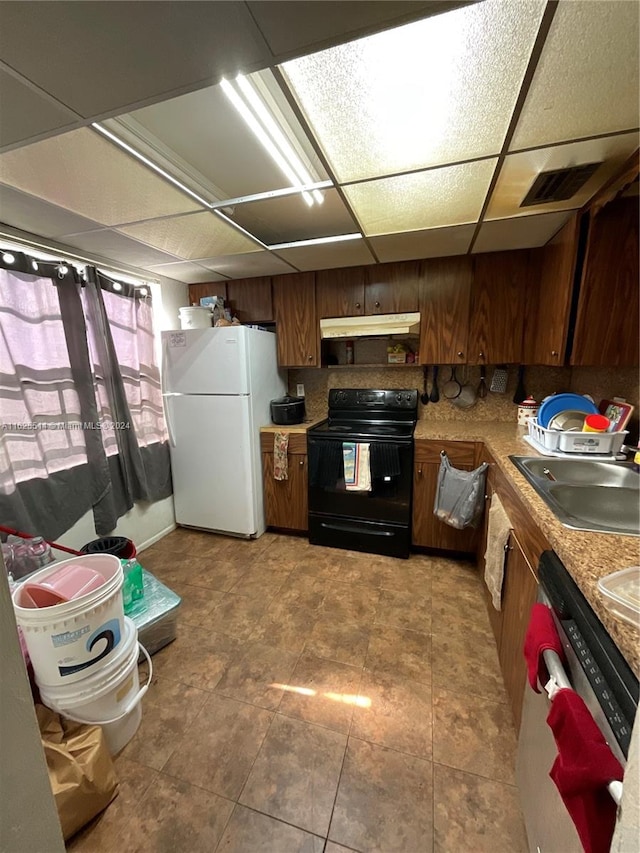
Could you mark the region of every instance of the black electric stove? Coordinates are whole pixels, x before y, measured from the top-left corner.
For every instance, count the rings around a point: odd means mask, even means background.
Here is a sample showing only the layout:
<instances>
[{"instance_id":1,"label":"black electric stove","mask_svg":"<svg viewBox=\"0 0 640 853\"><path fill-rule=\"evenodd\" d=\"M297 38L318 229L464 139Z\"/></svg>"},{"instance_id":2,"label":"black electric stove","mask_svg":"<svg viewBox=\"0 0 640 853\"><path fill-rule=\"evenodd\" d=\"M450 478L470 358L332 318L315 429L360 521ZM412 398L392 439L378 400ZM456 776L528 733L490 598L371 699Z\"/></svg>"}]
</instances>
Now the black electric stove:
<instances>
[{"instance_id":1,"label":"black electric stove","mask_svg":"<svg viewBox=\"0 0 640 853\"><path fill-rule=\"evenodd\" d=\"M332 389L329 393L329 418L308 431L307 435L309 462L309 537L310 543L407 558L410 550L413 467L413 434L417 418L418 390ZM344 453L353 444L369 445L371 486L365 490L346 489L344 473Z\"/></svg>"}]
</instances>

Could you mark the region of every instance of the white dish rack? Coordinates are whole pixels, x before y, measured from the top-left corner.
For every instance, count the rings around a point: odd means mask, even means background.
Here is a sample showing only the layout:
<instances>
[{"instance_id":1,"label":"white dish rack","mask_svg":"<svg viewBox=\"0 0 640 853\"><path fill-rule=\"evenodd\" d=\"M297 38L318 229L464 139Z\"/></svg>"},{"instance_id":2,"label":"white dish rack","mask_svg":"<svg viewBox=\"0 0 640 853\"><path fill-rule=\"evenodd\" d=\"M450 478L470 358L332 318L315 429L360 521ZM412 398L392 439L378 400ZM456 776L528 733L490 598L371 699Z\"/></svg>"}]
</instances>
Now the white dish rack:
<instances>
[{"instance_id":1,"label":"white dish rack","mask_svg":"<svg viewBox=\"0 0 640 853\"><path fill-rule=\"evenodd\" d=\"M579 455L584 456L597 456L601 458L613 459L620 451L628 431L623 431L607 433L600 433L576 431L563 431L546 429L539 425L537 418L527 420L528 435L523 438L539 452L544 455L551 456Z\"/></svg>"}]
</instances>

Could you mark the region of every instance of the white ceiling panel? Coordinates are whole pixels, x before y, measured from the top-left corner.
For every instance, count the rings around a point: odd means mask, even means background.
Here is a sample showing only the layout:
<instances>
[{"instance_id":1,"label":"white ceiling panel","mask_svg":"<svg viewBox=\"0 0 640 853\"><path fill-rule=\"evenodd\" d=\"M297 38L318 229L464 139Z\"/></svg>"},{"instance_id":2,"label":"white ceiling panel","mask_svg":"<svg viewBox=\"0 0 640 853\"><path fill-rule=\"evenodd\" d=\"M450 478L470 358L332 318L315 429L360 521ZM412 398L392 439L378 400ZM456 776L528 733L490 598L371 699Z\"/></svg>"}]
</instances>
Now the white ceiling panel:
<instances>
[{"instance_id":1,"label":"white ceiling panel","mask_svg":"<svg viewBox=\"0 0 640 853\"><path fill-rule=\"evenodd\" d=\"M473 248L473 252L477 253L531 248L545 245L560 229L573 213L570 211L518 217L502 220L495 220L483 223Z\"/></svg>"},{"instance_id":2,"label":"white ceiling panel","mask_svg":"<svg viewBox=\"0 0 640 853\"><path fill-rule=\"evenodd\" d=\"M67 2L48 3L44 2L3 4L0 34L0 56L12 67L83 116L92 116L114 110L122 110L143 100L174 94L182 88L215 80L221 74L267 66L271 55L245 4L240 2L104 2L87 3Z\"/></svg>"},{"instance_id":3,"label":"white ceiling panel","mask_svg":"<svg viewBox=\"0 0 640 853\"><path fill-rule=\"evenodd\" d=\"M309 50L324 43L344 41L363 31L386 28L403 19L441 13L466 3L447 0L428 0L424 2L409 0L379 0L375 2L362 2L358 0L336 3L332 0L296 0L295 4L287 0L280 2L262 2L247 3L255 19L275 55L289 54L304 49Z\"/></svg>"},{"instance_id":4,"label":"white ceiling panel","mask_svg":"<svg viewBox=\"0 0 640 853\"><path fill-rule=\"evenodd\" d=\"M351 185L343 189L363 227L365 234L369 236L419 230L474 222L478 219L496 163L494 159L465 164L457 165Z\"/></svg>"},{"instance_id":5,"label":"white ceiling panel","mask_svg":"<svg viewBox=\"0 0 640 853\"><path fill-rule=\"evenodd\" d=\"M558 7L549 33L511 145L512 150L639 127L639 73L638 56L639 34L639 13L637 0L608 0L604 2L567 2L563 0Z\"/></svg>"},{"instance_id":6,"label":"white ceiling panel","mask_svg":"<svg viewBox=\"0 0 640 853\"><path fill-rule=\"evenodd\" d=\"M0 155L0 181L105 225L111 225L200 209L189 197L92 130L83 128Z\"/></svg>"},{"instance_id":7,"label":"white ceiling panel","mask_svg":"<svg viewBox=\"0 0 640 853\"><path fill-rule=\"evenodd\" d=\"M219 217L207 211L187 216L166 218L119 228L119 231L164 251L186 260L215 257L219 255L236 254L256 251L256 243L251 240Z\"/></svg>"},{"instance_id":8,"label":"white ceiling panel","mask_svg":"<svg viewBox=\"0 0 640 853\"><path fill-rule=\"evenodd\" d=\"M0 184L0 221L13 227L45 237L58 237L65 234L94 230L100 227L99 223L76 215L64 209L48 203L32 195L27 194L8 186Z\"/></svg>"},{"instance_id":9,"label":"white ceiling panel","mask_svg":"<svg viewBox=\"0 0 640 853\"><path fill-rule=\"evenodd\" d=\"M0 114L3 118L0 122L0 147L7 146L53 130L57 130L73 124L78 120L78 116L63 106L46 98L2 69L0 69Z\"/></svg>"},{"instance_id":10,"label":"white ceiling panel","mask_svg":"<svg viewBox=\"0 0 640 853\"><path fill-rule=\"evenodd\" d=\"M135 266L146 267L150 264L158 264L174 261L176 257L157 250L110 229L103 229L97 231L79 234L63 236L61 241L70 246L81 250L89 254L94 253L106 258L115 258L122 262Z\"/></svg>"},{"instance_id":11,"label":"white ceiling panel","mask_svg":"<svg viewBox=\"0 0 640 853\"><path fill-rule=\"evenodd\" d=\"M469 247L475 228L475 224L469 224L451 227L431 229L400 234L378 236L370 238L371 245L381 262L387 262L436 257L441 257L465 254Z\"/></svg>"},{"instance_id":12,"label":"white ceiling panel","mask_svg":"<svg viewBox=\"0 0 640 853\"><path fill-rule=\"evenodd\" d=\"M491 220L519 216L529 216L539 213L579 208L585 204L602 185L620 169L624 162L638 148L638 134L631 133L617 136L510 154L505 159L485 217ZM601 161L602 165L583 187L572 197L564 201L546 203L522 208L520 204L526 195L537 175L542 172Z\"/></svg>"},{"instance_id":13,"label":"white ceiling panel","mask_svg":"<svg viewBox=\"0 0 640 853\"><path fill-rule=\"evenodd\" d=\"M282 67L308 120L341 182L412 170L430 166L497 154L503 143L545 5L537 0L520 0L516 3L485 1L287 63Z\"/></svg>"},{"instance_id":14,"label":"white ceiling panel","mask_svg":"<svg viewBox=\"0 0 640 853\"><path fill-rule=\"evenodd\" d=\"M291 248L278 250L278 254L298 269L306 271L351 266L376 263L363 238L349 241Z\"/></svg>"},{"instance_id":15,"label":"white ceiling panel","mask_svg":"<svg viewBox=\"0 0 640 853\"><path fill-rule=\"evenodd\" d=\"M149 265L148 269L156 274L164 276L183 282L190 284L225 281L226 277L215 273L197 264L183 261L181 262L158 265Z\"/></svg>"},{"instance_id":16,"label":"white ceiling panel","mask_svg":"<svg viewBox=\"0 0 640 853\"><path fill-rule=\"evenodd\" d=\"M300 194L238 205L230 217L248 231L269 245L351 233L358 229L336 189L322 190L323 203L309 207Z\"/></svg>"},{"instance_id":17,"label":"white ceiling panel","mask_svg":"<svg viewBox=\"0 0 640 853\"><path fill-rule=\"evenodd\" d=\"M293 272L292 267L280 258L268 251L263 250L239 255L231 255L199 260L202 265L231 278L248 277Z\"/></svg>"}]
</instances>

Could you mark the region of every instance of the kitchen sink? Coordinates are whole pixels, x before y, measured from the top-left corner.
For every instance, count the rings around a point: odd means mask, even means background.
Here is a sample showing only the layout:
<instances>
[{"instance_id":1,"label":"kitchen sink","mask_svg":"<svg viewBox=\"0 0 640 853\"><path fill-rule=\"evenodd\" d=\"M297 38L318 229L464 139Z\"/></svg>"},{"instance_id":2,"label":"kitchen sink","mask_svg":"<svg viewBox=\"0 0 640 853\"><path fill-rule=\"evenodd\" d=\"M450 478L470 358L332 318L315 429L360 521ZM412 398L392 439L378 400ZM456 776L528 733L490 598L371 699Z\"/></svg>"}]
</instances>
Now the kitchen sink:
<instances>
[{"instance_id":1,"label":"kitchen sink","mask_svg":"<svg viewBox=\"0 0 640 853\"><path fill-rule=\"evenodd\" d=\"M510 456L512 461L564 526L573 529L622 535L640 536L640 476L629 463L609 461Z\"/></svg>"}]
</instances>

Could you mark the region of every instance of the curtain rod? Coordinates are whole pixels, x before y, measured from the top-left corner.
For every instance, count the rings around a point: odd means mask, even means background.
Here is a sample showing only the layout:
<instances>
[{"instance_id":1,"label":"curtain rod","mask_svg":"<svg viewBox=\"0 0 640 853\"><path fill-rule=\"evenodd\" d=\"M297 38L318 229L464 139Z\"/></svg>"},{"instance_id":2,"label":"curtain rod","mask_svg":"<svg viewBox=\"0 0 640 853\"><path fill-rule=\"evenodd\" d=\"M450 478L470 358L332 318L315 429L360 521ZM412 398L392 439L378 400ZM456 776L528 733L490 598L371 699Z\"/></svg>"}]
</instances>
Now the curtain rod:
<instances>
[{"instance_id":1,"label":"curtain rod","mask_svg":"<svg viewBox=\"0 0 640 853\"><path fill-rule=\"evenodd\" d=\"M143 279L128 269L112 265L108 262L79 254L61 245L43 243L12 233L12 229L0 230L0 239L4 245L6 240L6 250L12 249L19 251L30 253L38 252L42 254L50 254L49 258L43 257L39 259L53 263L65 261L75 266L78 262L83 265L89 264L98 268L100 272L128 283L134 283L138 286L144 286L153 283L159 283L158 279L151 277ZM126 282L127 278L131 280Z\"/></svg>"}]
</instances>

